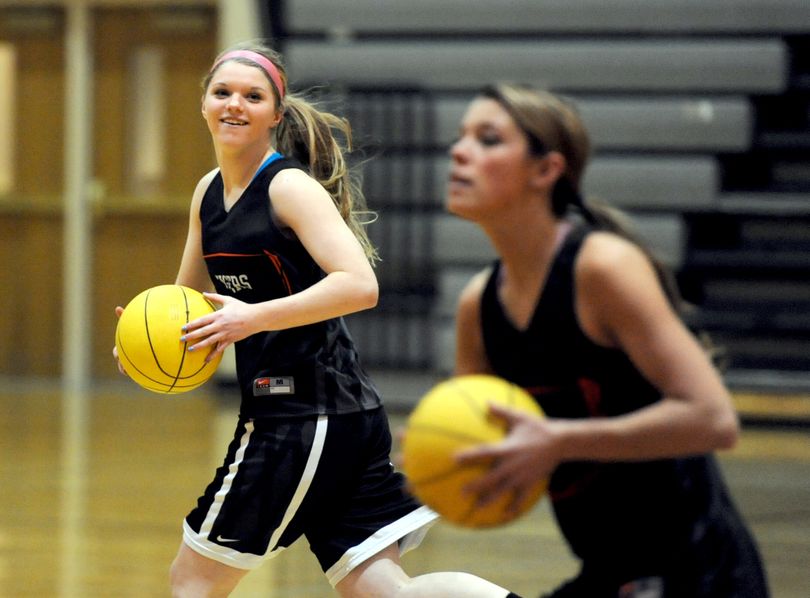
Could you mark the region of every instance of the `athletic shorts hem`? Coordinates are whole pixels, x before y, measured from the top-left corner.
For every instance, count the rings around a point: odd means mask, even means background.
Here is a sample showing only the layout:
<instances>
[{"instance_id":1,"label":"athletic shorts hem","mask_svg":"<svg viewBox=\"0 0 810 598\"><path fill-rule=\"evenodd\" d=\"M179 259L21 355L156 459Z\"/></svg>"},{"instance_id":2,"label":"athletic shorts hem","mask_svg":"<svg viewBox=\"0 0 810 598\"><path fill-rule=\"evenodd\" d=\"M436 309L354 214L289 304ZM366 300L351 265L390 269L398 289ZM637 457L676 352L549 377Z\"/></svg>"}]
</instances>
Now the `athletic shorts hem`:
<instances>
[{"instance_id":1,"label":"athletic shorts hem","mask_svg":"<svg viewBox=\"0 0 810 598\"><path fill-rule=\"evenodd\" d=\"M331 567L325 573L327 579L333 588L341 581L355 568L395 542L399 542L400 555L419 546L431 526L435 523L440 516L428 507L422 506L396 521L382 528L361 543L351 548Z\"/></svg>"},{"instance_id":2,"label":"athletic shorts hem","mask_svg":"<svg viewBox=\"0 0 810 598\"><path fill-rule=\"evenodd\" d=\"M257 568L269 559L275 557L284 550L281 546L267 555L246 554L217 544L209 541L203 536L192 529L188 522L184 520L183 525L183 538L186 545L200 555L231 567L244 570L252 570Z\"/></svg>"}]
</instances>

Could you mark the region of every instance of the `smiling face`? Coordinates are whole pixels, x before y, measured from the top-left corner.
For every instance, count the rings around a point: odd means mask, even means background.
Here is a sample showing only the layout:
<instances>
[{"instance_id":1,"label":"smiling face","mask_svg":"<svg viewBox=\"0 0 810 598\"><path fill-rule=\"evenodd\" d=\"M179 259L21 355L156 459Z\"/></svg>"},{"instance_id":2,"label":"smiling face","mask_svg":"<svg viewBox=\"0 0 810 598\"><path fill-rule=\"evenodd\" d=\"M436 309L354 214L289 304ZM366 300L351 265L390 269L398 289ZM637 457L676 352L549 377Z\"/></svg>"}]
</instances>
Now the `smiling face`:
<instances>
[{"instance_id":1,"label":"smiling face","mask_svg":"<svg viewBox=\"0 0 810 598\"><path fill-rule=\"evenodd\" d=\"M518 126L512 117L496 100L481 97L472 101L461 123L459 139L452 145L450 152L452 163L447 194L447 209L458 216L474 219L476 215L499 210L516 198L524 196L531 191L538 158L530 155L527 136Z\"/></svg>"},{"instance_id":2,"label":"smiling face","mask_svg":"<svg viewBox=\"0 0 810 598\"><path fill-rule=\"evenodd\" d=\"M280 121L281 113L276 108L276 101L272 86L261 69L234 61L227 61L218 67L205 91L202 103L202 112L215 143L220 145L249 146L258 144L266 146L270 145L270 132Z\"/></svg>"}]
</instances>

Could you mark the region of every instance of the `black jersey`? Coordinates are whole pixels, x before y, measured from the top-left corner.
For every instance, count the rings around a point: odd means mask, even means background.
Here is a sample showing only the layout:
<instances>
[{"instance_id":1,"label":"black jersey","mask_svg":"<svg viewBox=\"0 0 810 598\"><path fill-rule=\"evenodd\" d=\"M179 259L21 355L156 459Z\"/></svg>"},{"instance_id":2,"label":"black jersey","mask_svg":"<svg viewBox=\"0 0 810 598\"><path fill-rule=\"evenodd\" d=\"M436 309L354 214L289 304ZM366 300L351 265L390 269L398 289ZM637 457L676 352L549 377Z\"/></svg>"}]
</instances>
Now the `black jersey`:
<instances>
[{"instance_id":1,"label":"black jersey","mask_svg":"<svg viewBox=\"0 0 810 598\"><path fill-rule=\"evenodd\" d=\"M754 564L752 574L758 575L758 557L732 504L714 457L708 456L635 462L569 462L561 464L550 479L549 492L559 527L575 554L583 560L585 570L598 570L618 581L652 575L671 576L685 591L674 596L745 595L760 596L764 594L695 593L704 570L735 566L751 557ZM575 312L574 262L589 229L581 225L571 230L559 249L529 325L525 330L517 329L505 313L497 296L500 262L496 262L481 299L481 323L486 355L495 373L523 387L533 395L547 415L558 418L579 418L620 415L636 410L661 399L659 392L642 376L623 352L594 344L581 330ZM745 557L731 556L739 539L743 539Z\"/></svg>"},{"instance_id":2,"label":"black jersey","mask_svg":"<svg viewBox=\"0 0 810 598\"><path fill-rule=\"evenodd\" d=\"M341 317L280 331L257 333L235 344L237 375L242 396L241 409L243 416L255 417L350 413L380 407L380 397L362 368L351 337ZM202 248L208 271L218 293L235 297L247 303L256 303L286 296L303 290L324 278L324 273L291 231L280 228L275 221L268 195L268 187L273 177L284 168L303 168L297 161L275 154L257 174L230 210L225 210L222 176L218 172L206 191L201 204Z\"/></svg>"}]
</instances>

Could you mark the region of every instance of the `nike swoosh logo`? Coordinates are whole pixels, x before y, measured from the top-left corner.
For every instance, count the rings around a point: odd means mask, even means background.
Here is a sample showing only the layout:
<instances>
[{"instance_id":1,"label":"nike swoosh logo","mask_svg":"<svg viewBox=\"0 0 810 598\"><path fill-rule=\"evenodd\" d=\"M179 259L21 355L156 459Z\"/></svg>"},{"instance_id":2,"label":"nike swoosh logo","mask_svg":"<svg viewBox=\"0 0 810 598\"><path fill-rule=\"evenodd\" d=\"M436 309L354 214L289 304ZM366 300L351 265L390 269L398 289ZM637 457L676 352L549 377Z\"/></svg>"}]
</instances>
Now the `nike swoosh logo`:
<instances>
[{"instance_id":1,"label":"nike swoosh logo","mask_svg":"<svg viewBox=\"0 0 810 598\"><path fill-rule=\"evenodd\" d=\"M216 539L217 542L225 543L229 543L238 542L239 540L240 539L225 538L220 535L218 535Z\"/></svg>"}]
</instances>

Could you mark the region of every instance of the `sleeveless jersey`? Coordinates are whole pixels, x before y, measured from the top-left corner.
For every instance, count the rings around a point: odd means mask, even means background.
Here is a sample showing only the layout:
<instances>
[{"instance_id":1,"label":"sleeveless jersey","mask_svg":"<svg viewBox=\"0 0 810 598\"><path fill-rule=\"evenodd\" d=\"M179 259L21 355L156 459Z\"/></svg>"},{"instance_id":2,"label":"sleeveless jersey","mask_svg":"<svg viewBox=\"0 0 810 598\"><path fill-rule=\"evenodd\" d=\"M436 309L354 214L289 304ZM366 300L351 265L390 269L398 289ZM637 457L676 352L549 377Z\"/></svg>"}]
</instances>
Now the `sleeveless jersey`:
<instances>
[{"instance_id":1,"label":"sleeveless jersey","mask_svg":"<svg viewBox=\"0 0 810 598\"><path fill-rule=\"evenodd\" d=\"M247 417L268 417L334 414L356 412L380 407L381 402L378 393L362 368L351 337L342 318L335 318L307 325L278 331L257 333L235 344L237 376L241 393L241 414ZM218 293L231 296L248 303L257 303L290 295L308 288L324 277L323 272L291 231L280 228L274 219L268 193L270 182L277 173L286 168L304 169L298 162L275 153L255 176L236 203L226 212L224 205L224 189L221 174L217 173L206 191L201 204L202 248L208 271Z\"/></svg>"},{"instance_id":2,"label":"sleeveless jersey","mask_svg":"<svg viewBox=\"0 0 810 598\"><path fill-rule=\"evenodd\" d=\"M727 534L746 533L733 508L717 465L711 455L637 462L567 462L560 465L550 479L549 494L560 529L575 554L583 560L584 567L604 571L609 575L641 576L661 569L661 563L678 563L685 587L692 587L707 565L721 557ZM547 415L557 418L579 418L622 415L660 400L660 393L640 374L622 351L597 346L581 331L575 312L574 261L590 228L580 225L571 230L559 249L527 329L517 329L502 308L497 293L500 263L496 262L481 299L481 322L486 355L495 373L523 387L532 394Z\"/></svg>"}]
</instances>

